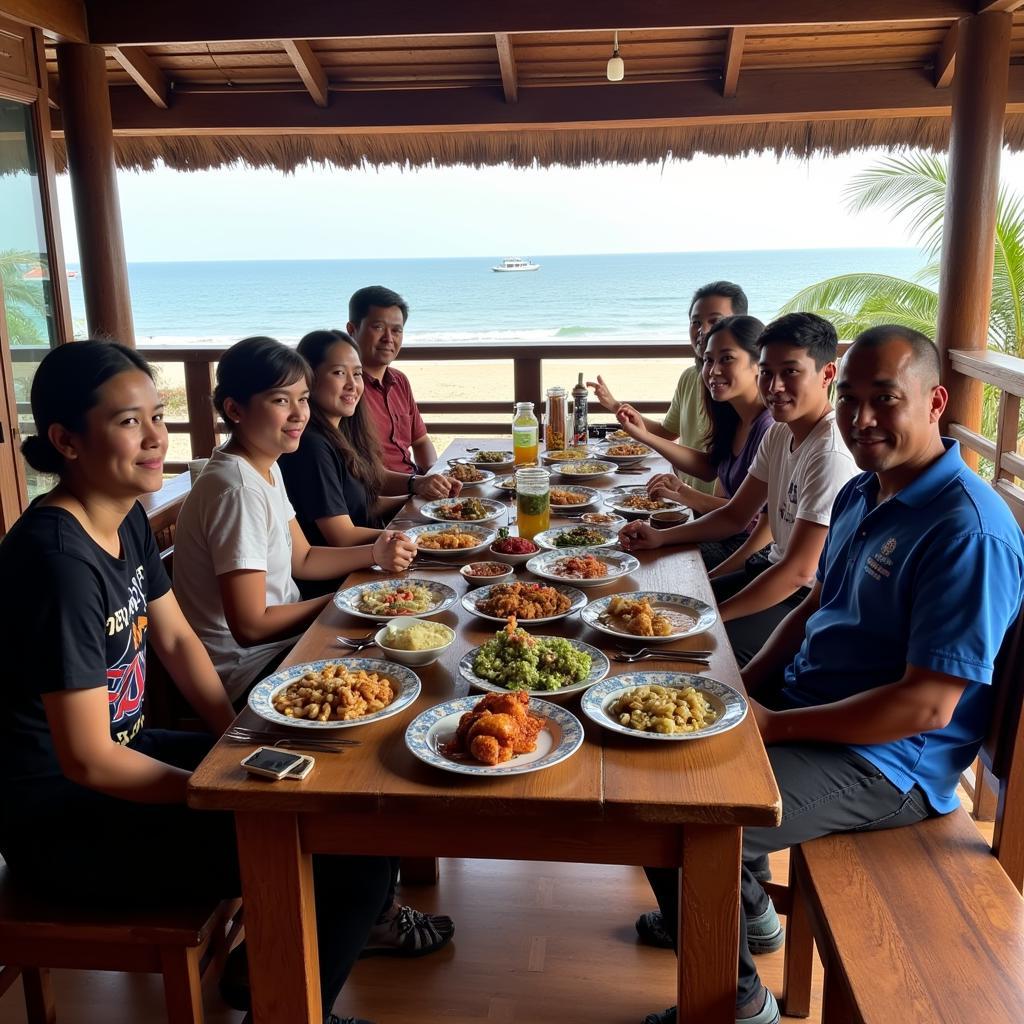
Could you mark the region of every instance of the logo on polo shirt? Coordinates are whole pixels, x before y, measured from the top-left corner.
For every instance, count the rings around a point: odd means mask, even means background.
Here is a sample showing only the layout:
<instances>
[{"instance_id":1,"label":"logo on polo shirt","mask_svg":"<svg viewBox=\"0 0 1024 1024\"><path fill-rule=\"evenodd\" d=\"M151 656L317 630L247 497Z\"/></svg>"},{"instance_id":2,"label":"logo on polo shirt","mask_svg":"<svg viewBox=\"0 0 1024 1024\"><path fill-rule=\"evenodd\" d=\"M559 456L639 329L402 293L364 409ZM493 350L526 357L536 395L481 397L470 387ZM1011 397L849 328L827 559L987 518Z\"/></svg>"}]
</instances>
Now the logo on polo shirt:
<instances>
[{"instance_id":1,"label":"logo on polo shirt","mask_svg":"<svg viewBox=\"0 0 1024 1024\"><path fill-rule=\"evenodd\" d=\"M895 537L890 537L882 546L880 549L880 555L886 557L890 556L894 550L897 543Z\"/></svg>"},{"instance_id":2,"label":"logo on polo shirt","mask_svg":"<svg viewBox=\"0 0 1024 1024\"><path fill-rule=\"evenodd\" d=\"M881 546L876 554L868 557L865 567L865 572L874 579L881 581L882 579L891 576L893 562L891 556L897 545L896 537L889 537Z\"/></svg>"}]
</instances>

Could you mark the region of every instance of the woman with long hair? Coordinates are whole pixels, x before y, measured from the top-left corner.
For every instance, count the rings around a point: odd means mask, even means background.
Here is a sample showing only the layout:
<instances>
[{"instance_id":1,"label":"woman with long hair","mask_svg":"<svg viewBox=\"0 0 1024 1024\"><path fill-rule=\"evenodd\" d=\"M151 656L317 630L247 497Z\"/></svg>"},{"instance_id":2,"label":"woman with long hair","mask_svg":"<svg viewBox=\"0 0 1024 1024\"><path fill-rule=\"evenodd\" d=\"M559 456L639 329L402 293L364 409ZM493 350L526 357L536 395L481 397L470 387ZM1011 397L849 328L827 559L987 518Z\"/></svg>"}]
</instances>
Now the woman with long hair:
<instances>
[{"instance_id":1,"label":"woman with long hair","mask_svg":"<svg viewBox=\"0 0 1024 1024\"><path fill-rule=\"evenodd\" d=\"M717 321L706 334L701 376L704 384L703 403L710 425L702 450L684 446L657 436L646 429L642 418L630 405L621 406L617 415L624 429L637 439L662 454L677 469L703 480L716 480L715 493L708 495L689 486L672 474L658 474L647 483L651 497L665 497L686 504L699 516L725 504L745 477L763 436L773 421L758 391L758 340L765 326L759 319L744 315L733 315ZM700 545L705 564L716 576L743 565L747 557L764 547L771 539L762 516L743 532L725 540Z\"/></svg>"},{"instance_id":2,"label":"woman with long hair","mask_svg":"<svg viewBox=\"0 0 1024 1024\"><path fill-rule=\"evenodd\" d=\"M33 502L0 544L0 640L8 669L0 717L0 767L7 782L0 794L0 850L14 878L67 904L130 909L185 900L238 897L240 884L232 815L188 809L185 800L189 776L235 715L209 656L178 607L139 497L161 488L167 441L162 405L147 362L133 350L109 342L85 341L62 346L46 354L34 378L30 396L37 434L24 440L22 452L33 469L56 476L56 486ZM324 1021L341 1024L330 1010L369 933L387 889L390 868L385 858L313 857ZM145 728L146 661L149 644L210 732L190 733ZM248 991L244 945L231 954L220 988L233 1007L247 1009Z\"/></svg>"},{"instance_id":3,"label":"woman with long hair","mask_svg":"<svg viewBox=\"0 0 1024 1024\"><path fill-rule=\"evenodd\" d=\"M462 484L441 474L409 475L385 469L372 420L362 400L364 385L359 348L349 334L339 330L317 330L304 335L296 348L312 368L313 378L310 395L310 421L295 451L283 455L279 463L297 521L311 544L343 546L373 542L389 515L403 505L412 494L435 499L459 494Z\"/></svg>"}]
</instances>

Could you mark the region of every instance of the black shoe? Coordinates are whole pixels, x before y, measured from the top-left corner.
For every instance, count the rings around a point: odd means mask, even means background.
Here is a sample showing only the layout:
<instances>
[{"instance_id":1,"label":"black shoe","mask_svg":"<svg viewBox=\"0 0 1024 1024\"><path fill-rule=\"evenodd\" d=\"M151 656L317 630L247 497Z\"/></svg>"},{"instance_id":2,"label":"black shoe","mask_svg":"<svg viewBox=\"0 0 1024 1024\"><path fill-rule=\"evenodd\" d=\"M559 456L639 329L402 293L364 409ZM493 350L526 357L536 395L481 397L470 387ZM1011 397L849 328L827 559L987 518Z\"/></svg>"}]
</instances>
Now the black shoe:
<instances>
[{"instance_id":1,"label":"black shoe","mask_svg":"<svg viewBox=\"0 0 1024 1024\"><path fill-rule=\"evenodd\" d=\"M324 1024L373 1024L373 1022L363 1018L346 1017L341 1018L331 1013Z\"/></svg>"},{"instance_id":2,"label":"black shoe","mask_svg":"<svg viewBox=\"0 0 1024 1024\"><path fill-rule=\"evenodd\" d=\"M641 942L654 947L670 949L674 948L673 940L666 930L663 916L660 911L652 911L640 915L635 922L636 931Z\"/></svg>"},{"instance_id":3,"label":"black shoe","mask_svg":"<svg viewBox=\"0 0 1024 1024\"><path fill-rule=\"evenodd\" d=\"M372 928L365 947L360 954L361 958L382 955L408 957L417 957L429 954L448 944L452 939L455 928L451 918L445 915L428 915L403 904L385 920L377 924Z\"/></svg>"},{"instance_id":4,"label":"black shoe","mask_svg":"<svg viewBox=\"0 0 1024 1024\"><path fill-rule=\"evenodd\" d=\"M247 1011L251 1009L251 995L249 981L246 943L242 942L229 953L219 983L219 990L224 1002L233 1009L240 1011Z\"/></svg>"}]
</instances>

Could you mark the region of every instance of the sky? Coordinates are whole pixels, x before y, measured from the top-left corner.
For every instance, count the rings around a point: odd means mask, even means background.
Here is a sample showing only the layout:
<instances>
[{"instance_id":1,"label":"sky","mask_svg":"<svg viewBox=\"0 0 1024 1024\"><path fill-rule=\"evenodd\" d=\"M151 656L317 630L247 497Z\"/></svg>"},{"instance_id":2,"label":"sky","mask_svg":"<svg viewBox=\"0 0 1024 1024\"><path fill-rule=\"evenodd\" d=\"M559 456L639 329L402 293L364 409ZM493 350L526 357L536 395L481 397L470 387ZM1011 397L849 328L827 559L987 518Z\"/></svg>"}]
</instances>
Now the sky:
<instances>
[{"instance_id":1,"label":"sky","mask_svg":"<svg viewBox=\"0 0 1024 1024\"><path fill-rule=\"evenodd\" d=\"M161 170L117 176L128 261L384 258L571 254L907 246L913 240L886 212L850 213L842 193L851 179L886 155L878 151L802 160L764 155L675 161L661 165L613 165L576 169L453 168L357 170L306 167L293 173L238 168L192 173ZM66 259L78 262L69 181L65 174L57 180ZM1024 154L1003 154L1001 174L1004 183L1024 194Z\"/></svg>"}]
</instances>

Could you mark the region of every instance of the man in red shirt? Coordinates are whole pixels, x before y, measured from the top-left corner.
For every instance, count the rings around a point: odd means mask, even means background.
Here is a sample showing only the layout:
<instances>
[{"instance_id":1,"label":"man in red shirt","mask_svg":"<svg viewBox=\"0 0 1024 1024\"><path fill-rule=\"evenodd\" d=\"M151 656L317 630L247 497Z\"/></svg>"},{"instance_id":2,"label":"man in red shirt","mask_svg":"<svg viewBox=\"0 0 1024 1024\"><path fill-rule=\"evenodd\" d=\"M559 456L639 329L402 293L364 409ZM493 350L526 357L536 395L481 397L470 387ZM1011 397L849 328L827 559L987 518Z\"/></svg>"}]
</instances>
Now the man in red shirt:
<instances>
[{"instance_id":1,"label":"man in red shirt","mask_svg":"<svg viewBox=\"0 0 1024 1024\"><path fill-rule=\"evenodd\" d=\"M411 475L428 469L437 461L437 453L428 435L414 398L408 378L390 366L400 351L408 309L407 303L394 291L379 285L361 288L350 297L347 330L359 346L364 374L364 392L363 397L376 428L386 469Z\"/></svg>"}]
</instances>

